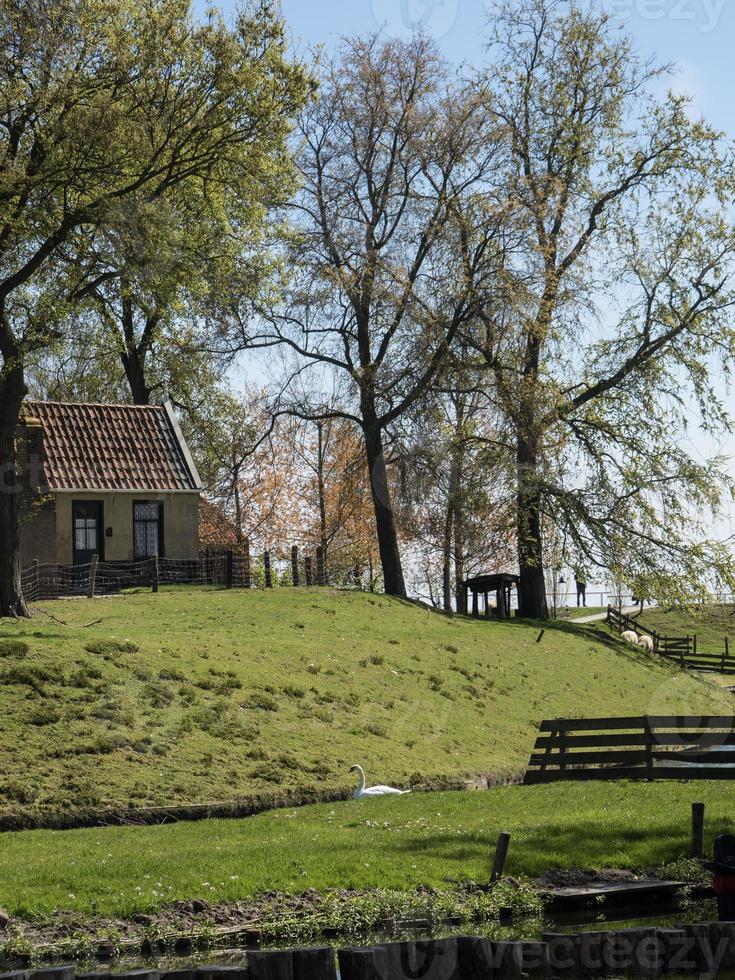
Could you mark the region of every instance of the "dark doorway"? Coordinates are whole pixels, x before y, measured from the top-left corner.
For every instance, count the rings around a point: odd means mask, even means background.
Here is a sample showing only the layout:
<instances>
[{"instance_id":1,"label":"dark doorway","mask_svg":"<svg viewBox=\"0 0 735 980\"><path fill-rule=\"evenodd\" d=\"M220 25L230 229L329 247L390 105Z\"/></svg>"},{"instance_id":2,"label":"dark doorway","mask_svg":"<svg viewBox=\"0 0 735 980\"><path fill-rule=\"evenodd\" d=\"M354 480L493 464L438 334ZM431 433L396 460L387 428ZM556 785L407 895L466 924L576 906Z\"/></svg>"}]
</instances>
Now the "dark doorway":
<instances>
[{"instance_id":1,"label":"dark doorway","mask_svg":"<svg viewBox=\"0 0 735 980\"><path fill-rule=\"evenodd\" d=\"M103 501L72 501L73 548L73 565L85 565L90 563L93 555L97 555L100 560L104 560L103 511Z\"/></svg>"}]
</instances>

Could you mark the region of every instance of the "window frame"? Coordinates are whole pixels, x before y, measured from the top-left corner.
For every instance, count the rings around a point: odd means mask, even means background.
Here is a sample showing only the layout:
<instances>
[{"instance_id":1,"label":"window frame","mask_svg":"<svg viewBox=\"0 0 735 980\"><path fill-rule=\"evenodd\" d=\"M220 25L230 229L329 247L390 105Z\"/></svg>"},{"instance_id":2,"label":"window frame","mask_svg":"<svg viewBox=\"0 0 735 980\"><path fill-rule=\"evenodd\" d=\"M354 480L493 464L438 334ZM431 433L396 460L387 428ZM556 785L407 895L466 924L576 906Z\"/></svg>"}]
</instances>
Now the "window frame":
<instances>
[{"instance_id":1,"label":"window frame","mask_svg":"<svg viewBox=\"0 0 735 980\"><path fill-rule=\"evenodd\" d=\"M136 524L142 524L147 525L156 523L158 527L158 553L157 557L164 558L164 502L160 500L142 499L134 499L132 503L132 519L133 557L134 561L145 561L157 556L148 555L144 556L138 555L136 548ZM136 519L136 507L139 505L150 505L155 504L158 509L158 517L157 521L148 518L140 520Z\"/></svg>"},{"instance_id":2,"label":"window frame","mask_svg":"<svg viewBox=\"0 0 735 980\"><path fill-rule=\"evenodd\" d=\"M99 561L104 561L105 557L104 552L105 545L104 536L104 501L100 499L85 499L71 498L72 565L85 564L77 560L77 556L81 554L91 554L96 553ZM95 549L78 549L76 545L76 522L79 518L75 514L77 507L94 507L96 511L97 537ZM85 535L89 533L89 528L85 526ZM92 518L80 518L87 522Z\"/></svg>"}]
</instances>

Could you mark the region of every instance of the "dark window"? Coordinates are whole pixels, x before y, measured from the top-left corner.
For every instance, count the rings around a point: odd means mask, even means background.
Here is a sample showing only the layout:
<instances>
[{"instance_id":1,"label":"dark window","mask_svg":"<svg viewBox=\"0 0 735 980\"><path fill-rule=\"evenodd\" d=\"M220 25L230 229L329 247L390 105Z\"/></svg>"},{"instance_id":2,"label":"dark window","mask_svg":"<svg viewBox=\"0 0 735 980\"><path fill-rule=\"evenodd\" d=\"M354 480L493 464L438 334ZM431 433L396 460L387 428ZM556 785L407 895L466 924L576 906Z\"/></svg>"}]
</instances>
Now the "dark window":
<instances>
[{"instance_id":1,"label":"dark window","mask_svg":"<svg viewBox=\"0 0 735 980\"><path fill-rule=\"evenodd\" d=\"M163 555L163 503L156 501L134 501L133 506L134 555L136 561Z\"/></svg>"}]
</instances>

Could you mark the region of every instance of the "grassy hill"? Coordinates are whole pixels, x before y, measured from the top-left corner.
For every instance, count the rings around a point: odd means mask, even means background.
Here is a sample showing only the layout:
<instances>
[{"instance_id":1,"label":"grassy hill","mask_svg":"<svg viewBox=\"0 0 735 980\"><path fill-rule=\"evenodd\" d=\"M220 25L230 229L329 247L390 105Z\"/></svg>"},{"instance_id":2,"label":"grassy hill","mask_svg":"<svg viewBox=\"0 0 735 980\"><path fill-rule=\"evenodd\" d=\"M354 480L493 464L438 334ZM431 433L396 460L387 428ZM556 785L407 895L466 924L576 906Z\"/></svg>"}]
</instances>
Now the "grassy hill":
<instances>
[{"instance_id":1,"label":"grassy hill","mask_svg":"<svg viewBox=\"0 0 735 980\"><path fill-rule=\"evenodd\" d=\"M735 606L730 605L712 604L696 610L647 608L639 618L640 622L664 635L675 636L696 635L698 640L698 648L700 652L722 653L724 643L724 637L728 635L730 642L731 654L735 654Z\"/></svg>"},{"instance_id":2,"label":"grassy hill","mask_svg":"<svg viewBox=\"0 0 735 980\"><path fill-rule=\"evenodd\" d=\"M706 681L687 676L614 639L599 626L549 625L540 643L538 625L450 619L410 603L354 593L286 589L269 592L185 591L49 603L28 622L0 621L0 815L121 804L147 805L228 800L292 791L327 791L350 786L349 765L359 761L375 781L401 784L483 773L505 778L523 770L535 737L534 726L542 717L663 712L730 711L731 697Z\"/></svg>"}]
</instances>

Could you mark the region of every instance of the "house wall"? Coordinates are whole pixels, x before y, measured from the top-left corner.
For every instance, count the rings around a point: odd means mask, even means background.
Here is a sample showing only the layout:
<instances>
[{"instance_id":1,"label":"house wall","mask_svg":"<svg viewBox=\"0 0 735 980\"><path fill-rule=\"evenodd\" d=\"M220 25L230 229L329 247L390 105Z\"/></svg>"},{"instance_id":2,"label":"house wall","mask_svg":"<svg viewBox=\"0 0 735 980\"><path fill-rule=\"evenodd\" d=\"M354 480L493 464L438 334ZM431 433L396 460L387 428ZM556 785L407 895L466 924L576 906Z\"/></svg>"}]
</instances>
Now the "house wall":
<instances>
[{"instance_id":1,"label":"house wall","mask_svg":"<svg viewBox=\"0 0 735 980\"><path fill-rule=\"evenodd\" d=\"M164 557L191 560L198 556L198 493L86 492L55 493L56 503L55 533L57 561L61 564L71 564L73 560L72 505L73 500L98 500L103 502L103 523L105 530L112 527L112 536L104 536L104 556L106 561L132 561L134 557L133 532L133 501L156 500L163 501L164 545ZM30 557L24 549L24 564Z\"/></svg>"},{"instance_id":2,"label":"house wall","mask_svg":"<svg viewBox=\"0 0 735 980\"><path fill-rule=\"evenodd\" d=\"M43 564L53 564L57 563L56 552L56 518L55 503L53 498L47 497L42 500L38 499L27 502L24 507L20 527L21 549L21 560L23 568L30 565L32 561L37 560Z\"/></svg>"}]
</instances>

